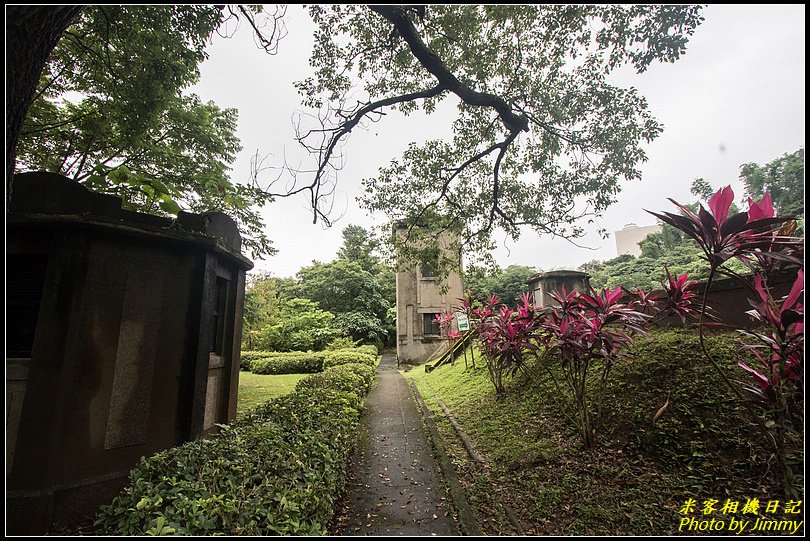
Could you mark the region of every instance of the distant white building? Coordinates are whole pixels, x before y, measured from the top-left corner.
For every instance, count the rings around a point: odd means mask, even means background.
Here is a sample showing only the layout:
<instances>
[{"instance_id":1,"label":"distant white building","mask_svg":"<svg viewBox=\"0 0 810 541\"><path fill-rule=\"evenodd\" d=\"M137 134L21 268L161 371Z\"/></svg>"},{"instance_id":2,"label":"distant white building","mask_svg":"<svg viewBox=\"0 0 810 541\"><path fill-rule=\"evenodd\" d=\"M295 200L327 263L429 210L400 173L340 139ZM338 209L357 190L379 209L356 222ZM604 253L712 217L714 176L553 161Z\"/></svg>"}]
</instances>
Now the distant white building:
<instances>
[{"instance_id":1,"label":"distant white building","mask_svg":"<svg viewBox=\"0 0 810 541\"><path fill-rule=\"evenodd\" d=\"M615 232L617 255L630 254L636 257L641 256L641 250L639 243L650 234L662 231L660 225L642 226L641 227L634 223L628 223L620 230Z\"/></svg>"}]
</instances>

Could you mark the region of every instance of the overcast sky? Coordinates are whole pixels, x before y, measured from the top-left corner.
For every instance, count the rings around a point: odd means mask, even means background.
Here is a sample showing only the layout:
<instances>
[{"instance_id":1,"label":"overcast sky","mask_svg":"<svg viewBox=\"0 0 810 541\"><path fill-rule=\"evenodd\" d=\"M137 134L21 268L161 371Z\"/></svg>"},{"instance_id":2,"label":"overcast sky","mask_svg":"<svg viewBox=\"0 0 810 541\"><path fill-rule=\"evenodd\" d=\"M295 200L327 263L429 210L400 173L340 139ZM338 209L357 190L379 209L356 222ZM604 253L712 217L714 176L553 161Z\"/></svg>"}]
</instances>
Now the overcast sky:
<instances>
[{"instance_id":1,"label":"overcast sky","mask_svg":"<svg viewBox=\"0 0 810 541\"><path fill-rule=\"evenodd\" d=\"M744 192L738 178L740 164L752 162L763 164L805 146L805 5L712 5L703 10L705 19L689 42L686 55L673 64L656 64L640 76L628 70L614 77L617 84L637 87L648 100L649 108L665 129L647 149L648 161L641 166L643 181L625 184L618 202L596 223L585 226L591 234L577 242L592 249L579 248L562 239L542 238L527 229L518 243L506 242L500 233L495 258L502 267L512 264L530 265L540 270L574 268L592 259L605 260L616 256L615 238L601 239L596 232L601 227L612 233L627 224L652 225L656 220L641 209L673 210L667 196L686 203L694 199L688 191L693 178L704 177L716 187L731 184L740 201ZM300 6L289 6L286 22L288 34L281 42L276 57L255 48L249 28L242 27L229 39L215 38L209 49L210 58L201 67L202 79L191 91L221 106L239 109L238 135L244 147L233 167L233 180L247 179L252 155L269 155L267 163L294 162L304 157L294 139L293 116L303 109L293 83L311 74L308 63L313 25ZM289 277L313 261L332 261L341 242L341 229L350 223L368 227L384 221L384 216L369 216L354 203L364 178L375 176L378 169L400 154L408 143L448 134L454 102L450 101L432 117L388 115L364 131L356 130L344 146L345 168L340 172L335 214L343 216L330 230L313 224L307 196L277 200L265 209L267 233L280 253L264 261L256 261L256 270Z\"/></svg>"}]
</instances>

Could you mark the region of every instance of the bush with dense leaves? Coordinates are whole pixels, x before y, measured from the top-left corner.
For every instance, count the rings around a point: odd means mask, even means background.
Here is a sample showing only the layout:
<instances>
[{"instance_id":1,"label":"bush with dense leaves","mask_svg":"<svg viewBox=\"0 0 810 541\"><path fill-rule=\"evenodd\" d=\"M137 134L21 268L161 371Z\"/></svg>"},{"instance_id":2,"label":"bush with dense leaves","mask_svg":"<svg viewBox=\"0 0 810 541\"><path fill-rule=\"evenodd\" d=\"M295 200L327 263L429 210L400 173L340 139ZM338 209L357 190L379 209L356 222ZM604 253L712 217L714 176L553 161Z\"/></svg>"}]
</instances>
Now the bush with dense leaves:
<instances>
[{"instance_id":1,"label":"bush with dense leaves","mask_svg":"<svg viewBox=\"0 0 810 541\"><path fill-rule=\"evenodd\" d=\"M339 350L325 353L323 364L323 369L350 363L364 363L373 367L376 363L376 355L373 355L354 349L352 350Z\"/></svg>"},{"instance_id":2,"label":"bush with dense leaves","mask_svg":"<svg viewBox=\"0 0 810 541\"><path fill-rule=\"evenodd\" d=\"M299 381L296 387L296 391L305 391L311 389L327 388L350 392L361 395L367 394L373 381L375 371L374 367L366 363L347 363L327 368L323 372L310 376Z\"/></svg>"},{"instance_id":3,"label":"bush with dense leaves","mask_svg":"<svg viewBox=\"0 0 810 541\"><path fill-rule=\"evenodd\" d=\"M334 350L349 349L353 348L357 346L357 342L350 337L339 337L334 339L326 346L325 350Z\"/></svg>"},{"instance_id":4,"label":"bush with dense leaves","mask_svg":"<svg viewBox=\"0 0 810 541\"><path fill-rule=\"evenodd\" d=\"M260 350L249 350L245 351L242 351L240 355L240 370L251 371L253 361L260 359L265 358L271 354L272 352Z\"/></svg>"},{"instance_id":5,"label":"bush with dense leaves","mask_svg":"<svg viewBox=\"0 0 810 541\"><path fill-rule=\"evenodd\" d=\"M312 373L319 372L327 367L354 362L369 362L372 366L376 361L378 351L375 345L364 345L362 346L312 352L294 351L289 352L253 351L246 351L242 353L241 369L258 374L277 374ZM326 358L330 359L329 364L323 365Z\"/></svg>"},{"instance_id":6,"label":"bush with dense leaves","mask_svg":"<svg viewBox=\"0 0 810 541\"><path fill-rule=\"evenodd\" d=\"M324 355L320 353L306 352L274 352L251 362L250 369L254 374L300 374L320 372L323 368Z\"/></svg>"},{"instance_id":7,"label":"bush with dense leaves","mask_svg":"<svg viewBox=\"0 0 810 541\"><path fill-rule=\"evenodd\" d=\"M336 500L344 486L348 456L353 446L359 421L362 398L373 380L373 368L362 365L344 365L303 379L295 392L270 401L252 410L211 438L190 442L143 459L130 475L131 482L111 504L102 508L96 522L97 533L113 535L174 534L191 535L323 535L334 514Z\"/></svg>"},{"instance_id":8,"label":"bush with dense leaves","mask_svg":"<svg viewBox=\"0 0 810 541\"><path fill-rule=\"evenodd\" d=\"M353 348L353 350L358 352L367 354L375 357L379 354L379 349L376 345L370 344L366 344Z\"/></svg>"}]
</instances>

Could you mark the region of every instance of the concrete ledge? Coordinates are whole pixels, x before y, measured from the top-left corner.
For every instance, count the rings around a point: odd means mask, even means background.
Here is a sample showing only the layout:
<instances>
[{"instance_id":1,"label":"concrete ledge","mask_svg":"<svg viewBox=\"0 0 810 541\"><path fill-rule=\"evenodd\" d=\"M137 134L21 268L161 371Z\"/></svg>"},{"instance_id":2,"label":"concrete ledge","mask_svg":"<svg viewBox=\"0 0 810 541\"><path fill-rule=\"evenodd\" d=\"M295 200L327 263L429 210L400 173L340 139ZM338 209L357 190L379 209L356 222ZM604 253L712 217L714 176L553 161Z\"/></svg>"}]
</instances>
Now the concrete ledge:
<instances>
[{"instance_id":1,"label":"concrete ledge","mask_svg":"<svg viewBox=\"0 0 810 541\"><path fill-rule=\"evenodd\" d=\"M428 388L433 394L436 401L442 409L446 418L447 418L466 451L469 458L481 467L486 467L485 460L476 449L469 435L463 429L454 416L449 408L441 399L438 394L429 383L425 382ZM520 536L525 534L517 516L510 506L500 500L499 503L505 515Z\"/></svg>"}]
</instances>

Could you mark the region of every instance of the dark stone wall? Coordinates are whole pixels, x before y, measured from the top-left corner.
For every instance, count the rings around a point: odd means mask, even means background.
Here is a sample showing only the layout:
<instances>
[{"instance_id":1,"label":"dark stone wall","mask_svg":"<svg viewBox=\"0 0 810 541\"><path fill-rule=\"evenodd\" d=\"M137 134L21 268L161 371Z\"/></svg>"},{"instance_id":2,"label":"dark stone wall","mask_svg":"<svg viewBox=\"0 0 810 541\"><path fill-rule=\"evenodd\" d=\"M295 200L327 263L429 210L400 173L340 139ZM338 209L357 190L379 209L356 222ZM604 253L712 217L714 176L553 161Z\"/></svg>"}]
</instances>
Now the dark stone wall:
<instances>
[{"instance_id":1,"label":"dark stone wall","mask_svg":"<svg viewBox=\"0 0 810 541\"><path fill-rule=\"evenodd\" d=\"M718 280L714 280L707 296L707 304L718 319L720 323L731 327L744 328L755 328L756 322L745 312L754 309L750 301L754 299L754 295L746 288L733 279L726 278ZM778 299L788 294L796 278L796 270L773 277L770 282L774 298ZM664 327L671 326L680 326L684 324L676 317L671 317L662 321L660 325ZM701 283L692 290L702 297L705 287L705 283ZM665 290L658 290L653 292L660 297L666 297Z\"/></svg>"},{"instance_id":2,"label":"dark stone wall","mask_svg":"<svg viewBox=\"0 0 810 541\"><path fill-rule=\"evenodd\" d=\"M213 423L229 422L235 416L245 270L252 265L239 254L238 230L222 215L185 215L185 228L168 219L116 210L109 197L93 194L61 177L40 174L27 183L15 180L20 199L7 218L7 258L36 254L47 265L30 359L14 360L16 398L19 411L12 448L7 448L7 532L17 534L43 533L53 526L67 527L87 520L123 486L129 471L140 458L210 433ZM211 279L228 279L220 321L226 346L218 358L219 393L208 394L212 301ZM42 190L51 195L38 209L35 192ZM209 225L219 233L206 234Z\"/></svg>"},{"instance_id":3,"label":"dark stone wall","mask_svg":"<svg viewBox=\"0 0 810 541\"><path fill-rule=\"evenodd\" d=\"M707 303L720 322L730 327L751 328L756 324L746 312L753 309L750 301L754 299L752 293L735 280L730 278L714 279L707 297ZM539 304L538 289L545 291L546 305L556 305L554 301L549 299L547 293L553 291L560 291L564 285L568 292L574 290L587 291L589 287L588 275L577 271L554 271L535 275L528 282L529 290L535 292L535 303ZM796 278L796 271L794 270L770 278L774 297L778 299L786 295L790 290ZM658 322L663 327L684 325L679 318L671 317ZM692 289L702 297L705 290L705 283L700 283ZM666 298L666 292L662 289L652 292L660 298Z\"/></svg>"}]
</instances>

